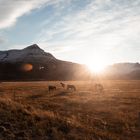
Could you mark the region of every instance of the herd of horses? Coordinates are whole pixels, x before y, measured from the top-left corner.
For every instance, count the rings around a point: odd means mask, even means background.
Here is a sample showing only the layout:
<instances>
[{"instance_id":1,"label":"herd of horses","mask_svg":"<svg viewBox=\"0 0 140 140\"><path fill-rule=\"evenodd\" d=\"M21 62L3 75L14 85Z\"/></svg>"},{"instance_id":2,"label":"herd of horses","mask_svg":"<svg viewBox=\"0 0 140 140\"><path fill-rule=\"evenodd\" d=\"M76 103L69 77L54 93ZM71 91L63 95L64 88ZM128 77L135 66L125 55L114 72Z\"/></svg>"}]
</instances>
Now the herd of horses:
<instances>
[{"instance_id":1,"label":"herd of horses","mask_svg":"<svg viewBox=\"0 0 140 140\"><path fill-rule=\"evenodd\" d=\"M60 82L60 86L61 85L63 89L65 89L69 91L76 91L76 86L71 84L67 84ZM96 92L100 92L100 93L104 91L104 89L103 85L99 83L95 83L94 88L94 89ZM57 90L56 86L52 85L50 85L49 84L48 89L49 92ZM2 83L1 81L0 83Z\"/></svg>"},{"instance_id":2,"label":"herd of horses","mask_svg":"<svg viewBox=\"0 0 140 140\"><path fill-rule=\"evenodd\" d=\"M66 89L70 91L76 91L76 86L74 85L66 84L61 82L60 84L64 90L65 89ZM94 87L95 91L99 92L103 92L104 89L102 84L95 84ZM49 92L54 91L57 89L56 86L50 85L49 84L48 89Z\"/></svg>"},{"instance_id":3,"label":"herd of horses","mask_svg":"<svg viewBox=\"0 0 140 140\"><path fill-rule=\"evenodd\" d=\"M64 83L60 82L62 83L60 83L63 88L65 89L66 87L67 90L76 91L76 89L75 85L69 85L68 83L68 85ZM50 85L48 87L49 93L51 91L55 91L56 90L56 86Z\"/></svg>"}]
</instances>

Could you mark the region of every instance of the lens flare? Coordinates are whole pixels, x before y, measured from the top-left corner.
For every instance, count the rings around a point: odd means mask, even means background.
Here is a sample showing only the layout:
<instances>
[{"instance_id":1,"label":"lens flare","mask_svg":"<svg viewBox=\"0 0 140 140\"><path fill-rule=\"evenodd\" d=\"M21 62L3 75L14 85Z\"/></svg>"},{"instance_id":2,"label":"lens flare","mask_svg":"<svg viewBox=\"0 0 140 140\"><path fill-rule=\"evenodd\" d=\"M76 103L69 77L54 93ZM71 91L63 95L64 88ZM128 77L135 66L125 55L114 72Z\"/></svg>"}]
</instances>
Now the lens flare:
<instances>
[{"instance_id":1,"label":"lens flare","mask_svg":"<svg viewBox=\"0 0 140 140\"><path fill-rule=\"evenodd\" d=\"M23 69L21 70L27 72L32 70L33 69L33 65L31 64L23 64L21 69Z\"/></svg>"}]
</instances>

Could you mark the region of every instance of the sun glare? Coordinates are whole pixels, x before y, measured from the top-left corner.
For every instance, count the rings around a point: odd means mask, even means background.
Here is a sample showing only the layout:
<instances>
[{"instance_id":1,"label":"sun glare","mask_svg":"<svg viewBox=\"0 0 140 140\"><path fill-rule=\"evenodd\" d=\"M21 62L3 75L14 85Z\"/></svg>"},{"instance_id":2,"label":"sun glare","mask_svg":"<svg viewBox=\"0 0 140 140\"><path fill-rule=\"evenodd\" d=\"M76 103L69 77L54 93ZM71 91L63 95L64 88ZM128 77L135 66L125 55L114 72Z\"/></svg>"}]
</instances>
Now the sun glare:
<instances>
[{"instance_id":1,"label":"sun glare","mask_svg":"<svg viewBox=\"0 0 140 140\"><path fill-rule=\"evenodd\" d=\"M94 56L87 57L87 60L86 58L85 63L90 71L93 73L103 73L105 69L108 64L107 58L102 55L99 56L101 57L97 56L94 55Z\"/></svg>"},{"instance_id":2,"label":"sun glare","mask_svg":"<svg viewBox=\"0 0 140 140\"><path fill-rule=\"evenodd\" d=\"M96 63L90 63L92 64L87 64L88 67L91 72L98 73L102 73L104 70L106 66L104 64Z\"/></svg>"}]
</instances>

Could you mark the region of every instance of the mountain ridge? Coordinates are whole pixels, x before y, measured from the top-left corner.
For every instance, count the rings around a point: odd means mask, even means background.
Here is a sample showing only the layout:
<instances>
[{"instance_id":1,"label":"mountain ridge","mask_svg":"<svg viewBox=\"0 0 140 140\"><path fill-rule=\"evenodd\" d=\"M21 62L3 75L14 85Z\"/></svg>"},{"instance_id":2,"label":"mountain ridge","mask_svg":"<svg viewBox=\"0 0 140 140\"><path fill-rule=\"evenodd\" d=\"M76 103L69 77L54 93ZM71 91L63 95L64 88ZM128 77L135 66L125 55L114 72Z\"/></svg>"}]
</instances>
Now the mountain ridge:
<instances>
[{"instance_id":1,"label":"mountain ridge","mask_svg":"<svg viewBox=\"0 0 140 140\"><path fill-rule=\"evenodd\" d=\"M30 80L89 80L94 78L98 78L88 70L85 65L83 65L71 62L60 60L56 58L50 53L46 52L42 49L36 44L35 44L28 46L20 50L12 50L0 51L0 80ZM131 63L125 62L127 63L118 63L108 66L104 74L98 76L101 78L106 79L118 79L116 80L123 79L140 79L140 65L137 61L137 63Z\"/></svg>"},{"instance_id":2,"label":"mountain ridge","mask_svg":"<svg viewBox=\"0 0 140 140\"><path fill-rule=\"evenodd\" d=\"M87 71L85 67L82 65L76 63L70 62L65 61L57 59L50 53L46 52L39 47L38 45L34 44L20 50L11 50L0 52L0 80L69 80L80 79L84 79L89 75L83 74ZM83 75L81 78L81 74Z\"/></svg>"},{"instance_id":3,"label":"mountain ridge","mask_svg":"<svg viewBox=\"0 0 140 140\"><path fill-rule=\"evenodd\" d=\"M23 49L19 50L14 50L0 51L0 62L7 62L9 63L26 61L24 62L28 61L26 62L31 61L29 62L33 61L34 58L38 58L34 60L40 59L38 60L42 59L41 60L45 59L44 60L47 58L48 59L54 59L54 60L56 59L52 54L48 53L41 49L38 45L34 44L32 45L31 45Z\"/></svg>"}]
</instances>

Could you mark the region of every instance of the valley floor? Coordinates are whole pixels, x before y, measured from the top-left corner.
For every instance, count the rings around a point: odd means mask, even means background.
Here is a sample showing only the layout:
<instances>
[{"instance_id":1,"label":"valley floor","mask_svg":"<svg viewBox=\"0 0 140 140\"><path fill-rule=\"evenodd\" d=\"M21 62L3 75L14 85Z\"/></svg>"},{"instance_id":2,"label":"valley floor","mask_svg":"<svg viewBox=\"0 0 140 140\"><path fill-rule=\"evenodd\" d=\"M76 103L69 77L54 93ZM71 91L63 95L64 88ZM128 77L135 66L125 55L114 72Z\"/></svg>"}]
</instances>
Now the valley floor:
<instances>
[{"instance_id":1,"label":"valley floor","mask_svg":"<svg viewBox=\"0 0 140 140\"><path fill-rule=\"evenodd\" d=\"M67 140L140 140L140 81L122 81L109 81L100 81L104 88L104 92L99 92L95 91L94 85L96 81L65 81L64 83L68 84L72 84L76 86L77 90L73 92L65 89L60 86L60 81L50 82L10 82L0 83L0 140ZM55 91L48 92L48 85L52 85L56 86L57 90Z\"/></svg>"}]
</instances>

